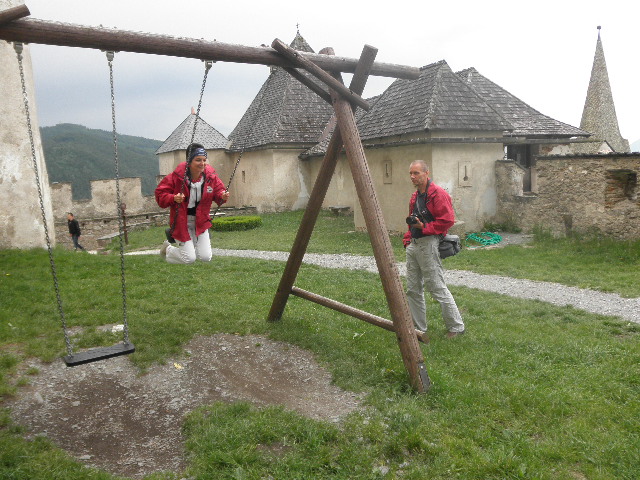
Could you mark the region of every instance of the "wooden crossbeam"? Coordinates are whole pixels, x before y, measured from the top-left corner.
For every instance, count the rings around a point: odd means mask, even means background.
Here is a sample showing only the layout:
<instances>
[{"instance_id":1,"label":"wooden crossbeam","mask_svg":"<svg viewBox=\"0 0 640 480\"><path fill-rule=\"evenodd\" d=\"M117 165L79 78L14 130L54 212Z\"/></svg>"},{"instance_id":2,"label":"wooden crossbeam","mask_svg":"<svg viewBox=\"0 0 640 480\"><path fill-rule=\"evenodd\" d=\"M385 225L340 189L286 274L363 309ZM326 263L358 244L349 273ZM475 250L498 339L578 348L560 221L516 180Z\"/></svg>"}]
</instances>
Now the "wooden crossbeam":
<instances>
[{"instance_id":1,"label":"wooden crossbeam","mask_svg":"<svg viewBox=\"0 0 640 480\"><path fill-rule=\"evenodd\" d=\"M296 67L271 47L251 47L201 39L182 38L99 27L92 27L28 18L22 18L0 26L0 39L11 42L17 42L97 49L107 51L116 51L163 55L206 60L288 67ZM337 57L303 52L302 56L325 70L351 73L355 72L359 60L345 57ZM419 78L420 70L414 67L384 63L375 63L371 68L371 75L399 78L414 79Z\"/></svg>"},{"instance_id":2,"label":"wooden crossbeam","mask_svg":"<svg viewBox=\"0 0 640 480\"><path fill-rule=\"evenodd\" d=\"M291 294L353 317L392 332L396 331L395 327L392 321L334 300L293 286L291 292ZM426 333L413 329L418 340L424 343L429 343Z\"/></svg>"}]
</instances>

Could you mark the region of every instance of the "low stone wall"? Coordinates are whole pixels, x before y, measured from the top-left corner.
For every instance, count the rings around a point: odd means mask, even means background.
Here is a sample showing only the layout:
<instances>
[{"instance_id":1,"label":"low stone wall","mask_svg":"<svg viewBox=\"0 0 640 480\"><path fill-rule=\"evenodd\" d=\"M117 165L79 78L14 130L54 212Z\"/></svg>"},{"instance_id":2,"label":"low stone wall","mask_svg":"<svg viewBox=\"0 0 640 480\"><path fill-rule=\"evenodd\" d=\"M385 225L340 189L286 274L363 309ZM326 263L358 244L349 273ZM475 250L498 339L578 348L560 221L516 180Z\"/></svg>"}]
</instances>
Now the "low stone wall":
<instances>
[{"instance_id":1,"label":"low stone wall","mask_svg":"<svg viewBox=\"0 0 640 480\"><path fill-rule=\"evenodd\" d=\"M109 239L117 236L119 232L119 224L117 216L89 218L76 217L82 232L79 243L87 250L99 250L109 243ZM169 226L169 210L164 210L160 212L148 212L125 216L127 232L132 232L156 226ZM64 245L70 249L74 246L68 231L68 225L65 217L65 221L55 221L56 238L59 245ZM218 210L218 215L256 215L256 207L223 207ZM165 238L159 238L158 244L159 246Z\"/></svg>"},{"instance_id":2,"label":"low stone wall","mask_svg":"<svg viewBox=\"0 0 640 480\"><path fill-rule=\"evenodd\" d=\"M496 165L496 180L498 205L496 219L498 223L510 222L529 232L537 225L559 236L569 235L573 232L585 234L596 233L619 239L640 239L640 202L638 180L640 176L640 154L613 153L604 155L559 156L536 157L536 166L532 169L533 193L523 193L520 180L525 172L512 161L498 161Z\"/></svg>"}]
</instances>

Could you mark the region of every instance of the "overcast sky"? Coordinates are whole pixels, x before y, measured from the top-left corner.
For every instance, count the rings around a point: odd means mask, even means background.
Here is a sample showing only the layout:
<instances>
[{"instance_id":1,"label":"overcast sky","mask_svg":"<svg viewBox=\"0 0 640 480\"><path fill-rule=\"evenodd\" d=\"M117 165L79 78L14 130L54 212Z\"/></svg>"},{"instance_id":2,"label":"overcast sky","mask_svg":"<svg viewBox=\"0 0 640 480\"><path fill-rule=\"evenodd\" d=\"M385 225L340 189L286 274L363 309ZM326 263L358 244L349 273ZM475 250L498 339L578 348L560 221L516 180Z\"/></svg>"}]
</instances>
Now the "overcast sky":
<instances>
[{"instance_id":1,"label":"overcast sky","mask_svg":"<svg viewBox=\"0 0 640 480\"><path fill-rule=\"evenodd\" d=\"M599 26L621 133L632 143L640 139L640 71L639 48L640 6L626 0L540 0L533 2L490 0L371 2L325 0L317 2L236 0L230 1L180 0L25 0L33 18L92 26L102 26L148 33L206 39L250 46L270 45L276 37L288 44L293 40L297 28L315 51L331 45L337 55L358 58L365 43L378 49L377 61L420 67L444 59L455 72L471 67L544 114L577 127L580 123L594 56ZM114 61L118 132L164 141L197 105L204 67L200 60L118 52ZM31 44L40 126L71 123L111 130L111 113L108 64L104 53L94 50ZM200 116L226 136L230 133L268 75L269 67L217 62L211 70ZM372 76L365 91L366 98L381 93L393 79Z\"/></svg>"}]
</instances>

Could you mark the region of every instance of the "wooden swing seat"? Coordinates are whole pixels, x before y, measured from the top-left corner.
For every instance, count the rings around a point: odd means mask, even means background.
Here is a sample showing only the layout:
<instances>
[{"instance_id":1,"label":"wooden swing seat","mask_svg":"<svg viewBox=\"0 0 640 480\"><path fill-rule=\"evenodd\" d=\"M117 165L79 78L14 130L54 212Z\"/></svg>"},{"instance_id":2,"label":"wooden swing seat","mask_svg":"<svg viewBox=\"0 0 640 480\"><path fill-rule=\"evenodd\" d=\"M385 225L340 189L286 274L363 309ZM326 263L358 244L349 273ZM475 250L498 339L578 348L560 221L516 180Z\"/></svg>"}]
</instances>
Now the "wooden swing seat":
<instances>
[{"instance_id":1,"label":"wooden swing seat","mask_svg":"<svg viewBox=\"0 0 640 480\"><path fill-rule=\"evenodd\" d=\"M135 346L131 343L122 342L109 347L100 347L62 357L67 367L71 367L98 361L109 358L130 354L135 352Z\"/></svg>"}]
</instances>

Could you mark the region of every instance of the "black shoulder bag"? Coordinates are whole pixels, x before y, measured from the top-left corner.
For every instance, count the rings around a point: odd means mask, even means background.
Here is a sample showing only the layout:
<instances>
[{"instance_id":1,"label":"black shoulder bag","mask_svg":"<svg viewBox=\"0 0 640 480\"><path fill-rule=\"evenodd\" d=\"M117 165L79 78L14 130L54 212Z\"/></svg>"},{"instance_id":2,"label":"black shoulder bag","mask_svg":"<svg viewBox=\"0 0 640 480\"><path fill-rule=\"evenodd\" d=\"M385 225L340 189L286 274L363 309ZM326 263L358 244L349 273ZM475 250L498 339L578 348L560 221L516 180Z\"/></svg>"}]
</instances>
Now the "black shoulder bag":
<instances>
[{"instance_id":1,"label":"black shoulder bag","mask_svg":"<svg viewBox=\"0 0 640 480\"><path fill-rule=\"evenodd\" d=\"M440 234L439 251L440 258L443 259L453 256L460 252L462 248L462 244L458 235L444 235ZM423 217L425 221L422 223L430 223L435 220L433 216L426 206L427 200L425 204L425 210L422 212L418 212L418 217ZM414 209L415 213L417 209L417 200ZM428 184L427 186L427 192L428 190Z\"/></svg>"}]
</instances>

